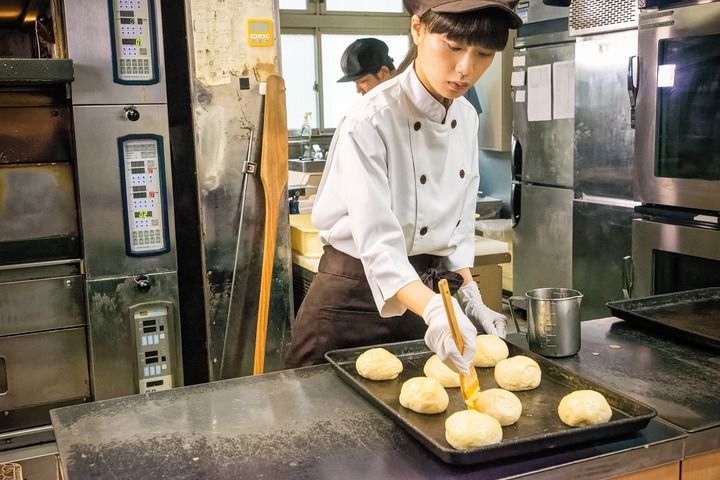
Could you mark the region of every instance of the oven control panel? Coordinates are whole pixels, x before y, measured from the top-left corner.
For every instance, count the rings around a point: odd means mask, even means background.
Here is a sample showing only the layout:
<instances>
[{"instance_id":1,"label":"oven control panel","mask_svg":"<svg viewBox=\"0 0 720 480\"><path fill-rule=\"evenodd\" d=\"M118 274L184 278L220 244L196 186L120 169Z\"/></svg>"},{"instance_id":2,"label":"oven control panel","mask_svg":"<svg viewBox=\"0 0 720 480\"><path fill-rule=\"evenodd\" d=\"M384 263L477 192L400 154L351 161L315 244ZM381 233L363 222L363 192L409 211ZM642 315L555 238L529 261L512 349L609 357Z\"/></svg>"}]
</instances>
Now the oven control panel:
<instances>
[{"instance_id":1,"label":"oven control panel","mask_svg":"<svg viewBox=\"0 0 720 480\"><path fill-rule=\"evenodd\" d=\"M133 308L131 313L134 321L136 336L138 375L138 393L144 393L171 389L173 385L172 373L173 369L172 360L173 338L171 334L172 320L168 305L148 304Z\"/></svg>"},{"instance_id":2,"label":"oven control panel","mask_svg":"<svg viewBox=\"0 0 720 480\"><path fill-rule=\"evenodd\" d=\"M151 135L131 135L118 140L121 160L121 178L123 186L123 201L125 220L126 253L130 256L145 256L161 254L169 251L165 181L164 162L162 148L162 137Z\"/></svg>"},{"instance_id":3,"label":"oven control panel","mask_svg":"<svg viewBox=\"0 0 720 480\"><path fill-rule=\"evenodd\" d=\"M151 0L110 0L112 22L111 29L113 49L113 66L115 82L123 84L152 84L158 82L156 54L154 7Z\"/></svg>"}]
</instances>

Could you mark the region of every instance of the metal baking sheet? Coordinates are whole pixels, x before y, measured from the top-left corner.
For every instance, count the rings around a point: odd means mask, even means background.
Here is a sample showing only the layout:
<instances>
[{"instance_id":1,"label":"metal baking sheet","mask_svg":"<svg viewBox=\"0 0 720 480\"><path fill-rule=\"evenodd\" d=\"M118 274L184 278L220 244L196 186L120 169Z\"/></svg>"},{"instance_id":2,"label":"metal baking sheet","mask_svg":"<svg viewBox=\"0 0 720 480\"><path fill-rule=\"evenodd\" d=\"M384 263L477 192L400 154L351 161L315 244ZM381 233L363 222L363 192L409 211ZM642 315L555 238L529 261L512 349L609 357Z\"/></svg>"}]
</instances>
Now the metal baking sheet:
<instances>
[{"instance_id":1,"label":"metal baking sheet","mask_svg":"<svg viewBox=\"0 0 720 480\"><path fill-rule=\"evenodd\" d=\"M720 287L714 287L620 301L606 303L614 316L676 338L682 339L715 349L720 349Z\"/></svg>"},{"instance_id":2,"label":"metal baking sheet","mask_svg":"<svg viewBox=\"0 0 720 480\"><path fill-rule=\"evenodd\" d=\"M503 427L503 439L500 443L468 450L457 450L450 446L445 439L444 421L453 413L466 409L459 388L447 389L451 401L445 413L430 415L419 414L400 406L399 397L401 385L410 378L423 375L422 368L432 353L427 348L424 341L416 341L379 345L397 356L403 363L403 370L397 379L388 381L370 381L360 376L355 367L355 362L359 355L371 347L329 351L325 356L340 377L445 462L458 465L466 465L519 456L552 448L575 445L582 442L595 441L640 430L656 415L655 410L641 403L563 368L540 356L508 343L510 356L525 355L537 361L542 371L542 380L540 386L534 390L515 392L523 404L523 415L514 425ZM593 389L604 395L613 409L613 416L609 422L594 426L571 428L562 423L557 414L557 407L562 397L571 392L579 389ZM493 376L493 368L476 368L482 389L498 388Z\"/></svg>"}]
</instances>

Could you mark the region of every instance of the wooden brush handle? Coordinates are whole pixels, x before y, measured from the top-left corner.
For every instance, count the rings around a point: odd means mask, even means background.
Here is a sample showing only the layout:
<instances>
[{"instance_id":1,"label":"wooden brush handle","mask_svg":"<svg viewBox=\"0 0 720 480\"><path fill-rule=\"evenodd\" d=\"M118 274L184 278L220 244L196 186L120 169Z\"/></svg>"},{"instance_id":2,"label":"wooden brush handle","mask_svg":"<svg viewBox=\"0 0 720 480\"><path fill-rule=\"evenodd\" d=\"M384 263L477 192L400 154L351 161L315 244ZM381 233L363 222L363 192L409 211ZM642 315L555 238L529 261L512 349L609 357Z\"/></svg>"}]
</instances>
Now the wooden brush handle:
<instances>
[{"instance_id":1,"label":"wooden brush handle","mask_svg":"<svg viewBox=\"0 0 720 480\"><path fill-rule=\"evenodd\" d=\"M446 313L457 348L461 355L464 353L464 344L457 321L452 303L452 299L447 280L442 278L438 283L438 287L442 298Z\"/></svg>"}]
</instances>

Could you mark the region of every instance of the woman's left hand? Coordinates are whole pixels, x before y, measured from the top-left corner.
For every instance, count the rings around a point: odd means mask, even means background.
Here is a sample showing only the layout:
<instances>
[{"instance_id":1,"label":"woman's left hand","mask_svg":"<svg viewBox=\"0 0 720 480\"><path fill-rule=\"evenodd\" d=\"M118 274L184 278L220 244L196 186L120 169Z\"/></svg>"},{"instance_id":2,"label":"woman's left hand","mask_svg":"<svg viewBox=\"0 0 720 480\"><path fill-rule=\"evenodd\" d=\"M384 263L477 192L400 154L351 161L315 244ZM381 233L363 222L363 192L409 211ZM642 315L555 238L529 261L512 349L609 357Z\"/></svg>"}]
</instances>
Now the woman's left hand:
<instances>
[{"instance_id":1,"label":"woman's left hand","mask_svg":"<svg viewBox=\"0 0 720 480\"><path fill-rule=\"evenodd\" d=\"M496 312L488 307L483 303L482 298L477 285L473 280L458 290L457 295L460 305L467 316L475 325L479 330L482 329L485 333L505 338L507 318L503 313Z\"/></svg>"}]
</instances>

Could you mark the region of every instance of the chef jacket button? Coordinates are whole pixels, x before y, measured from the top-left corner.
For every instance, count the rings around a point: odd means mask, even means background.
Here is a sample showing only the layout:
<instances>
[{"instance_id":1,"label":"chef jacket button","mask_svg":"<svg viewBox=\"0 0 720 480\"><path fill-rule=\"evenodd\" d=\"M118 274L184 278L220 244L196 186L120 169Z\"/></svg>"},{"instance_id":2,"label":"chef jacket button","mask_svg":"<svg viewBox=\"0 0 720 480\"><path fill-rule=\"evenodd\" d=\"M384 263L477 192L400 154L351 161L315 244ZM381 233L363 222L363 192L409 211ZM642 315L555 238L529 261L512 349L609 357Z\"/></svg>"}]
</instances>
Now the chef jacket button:
<instances>
[{"instance_id":1,"label":"chef jacket button","mask_svg":"<svg viewBox=\"0 0 720 480\"><path fill-rule=\"evenodd\" d=\"M459 173L459 175L461 179L465 177L465 173L464 169L461 169Z\"/></svg>"},{"instance_id":2,"label":"chef jacket button","mask_svg":"<svg viewBox=\"0 0 720 480\"><path fill-rule=\"evenodd\" d=\"M457 228L460 224L461 222L461 220L458 220L457 224L456 225Z\"/></svg>"},{"instance_id":3,"label":"chef jacket button","mask_svg":"<svg viewBox=\"0 0 720 480\"><path fill-rule=\"evenodd\" d=\"M420 235L424 236L427 233L428 229L427 227L422 227L420 230Z\"/></svg>"},{"instance_id":4,"label":"chef jacket button","mask_svg":"<svg viewBox=\"0 0 720 480\"><path fill-rule=\"evenodd\" d=\"M421 127L421 123L418 121L419 122L415 122L413 127L415 131L419 131Z\"/></svg>"},{"instance_id":5,"label":"chef jacket button","mask_svg":"<svg viewBox=\"0 0 720 480\"><path fill-rule=\"evenodd\" d=\"M451 128L455 129L457 125L457 121L453 119L451 122Z\"/></svg>"},{"instance_id":6,"label":"chef jacket button","mask_svg":"<svg viewBox=\"0 0 720 480\"><path fill-rule=\"evenodd\" d=\"M425 175L421 175L420 178L420 182L421 184L425 184L427 180L427 179Z\"/></svg>"}]
</instances>

